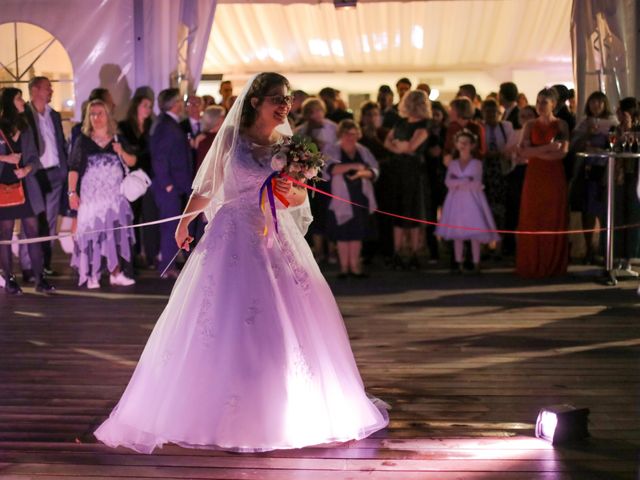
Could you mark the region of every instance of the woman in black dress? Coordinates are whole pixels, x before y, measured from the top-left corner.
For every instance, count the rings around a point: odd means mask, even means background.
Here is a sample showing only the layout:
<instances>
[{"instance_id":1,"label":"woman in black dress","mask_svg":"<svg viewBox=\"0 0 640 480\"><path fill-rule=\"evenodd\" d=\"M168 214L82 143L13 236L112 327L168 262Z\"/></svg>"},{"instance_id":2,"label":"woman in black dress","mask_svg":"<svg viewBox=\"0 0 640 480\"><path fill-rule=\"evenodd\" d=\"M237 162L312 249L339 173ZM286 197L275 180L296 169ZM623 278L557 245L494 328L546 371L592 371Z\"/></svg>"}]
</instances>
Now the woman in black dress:
<instances>
[{"instance_id":1,"label":"woman in black dress","mask_svg":"<svg viewBox=\"0 0 640 480\"><path fill-rule=\"evenodd\" d=\"M147 96L139 95L132 98L125 120L118 122L118 132L126 141L131 151L137 157L137 163L134 169L141 168L151 179L153 176L149 143L149 134L152 122L152 102ZM151 267L155 266L160 247L159 241L160 233L158 225L153 225L135 229L136 240L135 251L139 264ZM158 210L150 188L142 197L131 203L134 216L134 224L153 221L158 219ZM127 272L131 277L133 272Z\"/></svg>"},{"instance_id":2,"label":"woman in black dress","mask_svg":"<svg viewBox=\"0 0 640 480\"><path fill-rule=\"evenodd\" d=\"M0 240L11 240L16 220L20 220L27 239L38 237L38 226L37 215L44 211L44 200L38 183L34 174L40 167L39 158L32 135L23 116L25 105L21 90L14 88L3 88L0 94L0 185L11 186L21 182L24 193L24 201L18 204L4 206L0 203ZM41 243L32 243L27 246L33 270L37 280L36 291L48 293L56 290L43 278L43 255ZM12 254L10 245L0 245L0 264L5 282L5 293L19 295L22 291L12 273Z\"/></svg>"},{"instance_id":3,"label":"woman in black dress","mask_svg":"<svg viewBox=\"0 0 640 480\"><path fill-rule=\"evenodd\" d=\"M339 278L345 278L350 274L356 277L365 277L361 264L362 241L372 236L371 214L377 207L372 182L378 176L378 164L372 153L358 142L362 134L357 124L352 119L344 119L338 126L338 143L326 150L328 157L326 168L327 176L330 180L332 194L369 208L362 208L334 199L329 202L328 232L331 239L337 242L340 270Z\"/></svg>"},{"instance_id":4,"label":"woman in black dress","mask_svg":"<svg viewBox=\"0 0 640 480\"><path fill-rule=\"evenodd\" d=\"M421 90L416 90L406 93L402 98L399 109L402 118L389 133L385 140L385 148L394 154L391 160L392 178L393 213L408 217L424 219L425 215L425 200L424 187L425 183L421 175L424 171L424 155L427 147L428 131L428 120L431 116L431 109L430 102L425 92ZM420 224L402 219L394 219L394 256L393 263L395 268L419 268L417 256L421 241L420 230ZM409 249L410 255L408 264L402 259L401 255L404 249Z\"/></svg>"},{"instance_id":5,"label":"woman in black dress","mask_svg":"<svg viewBox=\"0 0 640 480\"><path fill-rule=\"evenodd\" d=\"M383 118L380 105L372 101L367 101L360 106L360 124L362 132L362 136L358 143L369 149L379 164L379 175L375 182L374 191L379 210L392 211L392 196L391 177L389 169L391 153L383 147L385 138L389 130L382 127ZM386 265L390 262L394 252L393 241L393 222L391 217L381 215L372 217L376 231L376 238L365 242L363 246L363 259L365 264L370 263L374 255L378 253L382 254Z\"/></svg>"},{"instance_id":6,"label":"woman in black dress","mask_svg":"<svg viewBox=\"0 0 640 480\"><path fill-rule=\"evenodd\" d=\"M438 220L438 210L442 207L447 191L445 184L446 168L443 162L444 148L448 118L448 113L441 102L432 102L432 118L428 130L429 134L425 156L424 174L425 186L425 201L426 219L433 222ZM426 230L426 241L430 256L430 263L436 263L439 259L439 245L435 233L435 225L427 225Z\"/></svg>"}]
</instances>

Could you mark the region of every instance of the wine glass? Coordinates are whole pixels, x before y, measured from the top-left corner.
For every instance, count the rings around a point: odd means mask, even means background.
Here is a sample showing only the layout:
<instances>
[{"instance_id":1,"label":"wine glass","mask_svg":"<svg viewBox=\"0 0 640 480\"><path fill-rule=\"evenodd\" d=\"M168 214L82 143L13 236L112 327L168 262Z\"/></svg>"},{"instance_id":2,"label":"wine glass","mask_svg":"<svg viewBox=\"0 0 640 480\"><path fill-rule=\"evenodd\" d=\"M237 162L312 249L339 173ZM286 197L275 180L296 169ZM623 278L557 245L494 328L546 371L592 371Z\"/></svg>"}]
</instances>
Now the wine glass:
<instances>
[{"instance_id":1,"label":"wine glass","mask_svg":"<svg viewBox=\"0 0 640 480\"><path fill-rule=\"evenodd\" d=\"M610 149L612 152L614 149L614 147L617 141L617 133L615 129L611 129L609 132L608 138Z\"/></svg>"},{"instance_id":2,"label":"wine glass","mask_svg":"<svg viewBox=\"0 0 640 480\"><path fill-rule=\"evenodd\" d=\"M627 148L628 142L628 135L625 131L622 135L621 142L622 152L625 152Z\"/></svg>"}]
</instances>

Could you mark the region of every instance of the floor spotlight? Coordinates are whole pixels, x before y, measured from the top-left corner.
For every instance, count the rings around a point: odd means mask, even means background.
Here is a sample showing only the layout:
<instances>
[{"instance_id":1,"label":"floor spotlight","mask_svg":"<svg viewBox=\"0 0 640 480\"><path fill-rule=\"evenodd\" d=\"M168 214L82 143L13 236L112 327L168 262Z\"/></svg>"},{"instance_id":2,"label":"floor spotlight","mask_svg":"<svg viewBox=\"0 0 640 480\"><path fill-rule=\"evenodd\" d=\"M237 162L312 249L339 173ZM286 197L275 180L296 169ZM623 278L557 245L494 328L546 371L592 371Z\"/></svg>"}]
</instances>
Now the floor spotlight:
<instances>
[{"instance_id":1,"label":"floor spotlight","mask_svg":"<svg viewBox=\"0 0 640 480\"><path fill-rule=\"evenodd\" d=\"M535 436L550 442L554 445L561 443L579 440L589 436L588 429L588 416L590 412L588 408L577 408L571 405L566 404L543 407L539 412L536 423Z\"/></svg>"}]
</instances>

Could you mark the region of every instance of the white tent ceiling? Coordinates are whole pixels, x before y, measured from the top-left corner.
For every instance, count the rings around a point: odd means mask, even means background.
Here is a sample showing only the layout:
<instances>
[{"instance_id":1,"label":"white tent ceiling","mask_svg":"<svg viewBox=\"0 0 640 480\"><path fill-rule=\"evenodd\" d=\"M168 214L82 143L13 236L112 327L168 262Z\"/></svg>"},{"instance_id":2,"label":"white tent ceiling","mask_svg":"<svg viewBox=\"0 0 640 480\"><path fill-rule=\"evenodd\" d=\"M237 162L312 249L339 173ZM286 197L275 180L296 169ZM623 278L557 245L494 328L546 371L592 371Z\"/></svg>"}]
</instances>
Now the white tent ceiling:
<instances>
[{"instance_id":1,"label":"white tent ceiling","mask_svg":"<svg viewBox=\"0 0 640 480\"><path fill-rule=\"evenodd\" d=\"M357 8L337 9L330 3L255 3L218 3L205 60L203 73L245 74L266 70L293 72L342 72L362 70L372 72L404 71L409 72L422 71L483 70L501 68L564 68L571 71L571 46L569 30L572 0L435 0L415 2L359 2Z\"/></svg>"}]
</instances>

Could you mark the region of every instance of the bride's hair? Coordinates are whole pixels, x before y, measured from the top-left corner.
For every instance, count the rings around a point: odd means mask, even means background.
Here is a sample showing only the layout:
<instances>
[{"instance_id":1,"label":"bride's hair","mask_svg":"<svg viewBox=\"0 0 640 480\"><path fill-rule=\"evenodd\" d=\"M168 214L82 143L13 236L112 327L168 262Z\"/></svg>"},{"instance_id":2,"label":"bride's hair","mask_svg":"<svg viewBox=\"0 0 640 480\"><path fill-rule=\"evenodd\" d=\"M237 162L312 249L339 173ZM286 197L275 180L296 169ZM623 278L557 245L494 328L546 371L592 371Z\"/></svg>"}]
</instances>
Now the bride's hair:
<instances>
[{"instance_id":1,"label":"bride's hair","mask_svg":"<svg viewBox=\"0 0 640 480\"><path fill-rule=\"evenodd\" d=\"M251 103L251 99L254 97L258 99L258 105L262 104L265 95L274 87L284 85L288 90L291 88L288 80L283 76L277 73L271 72L265 72L257 75L248 90L242 106L241 121L241 127L244 129L251 127L255 122L257 118L257 112Z\"/></svg>"}]
</instances>

